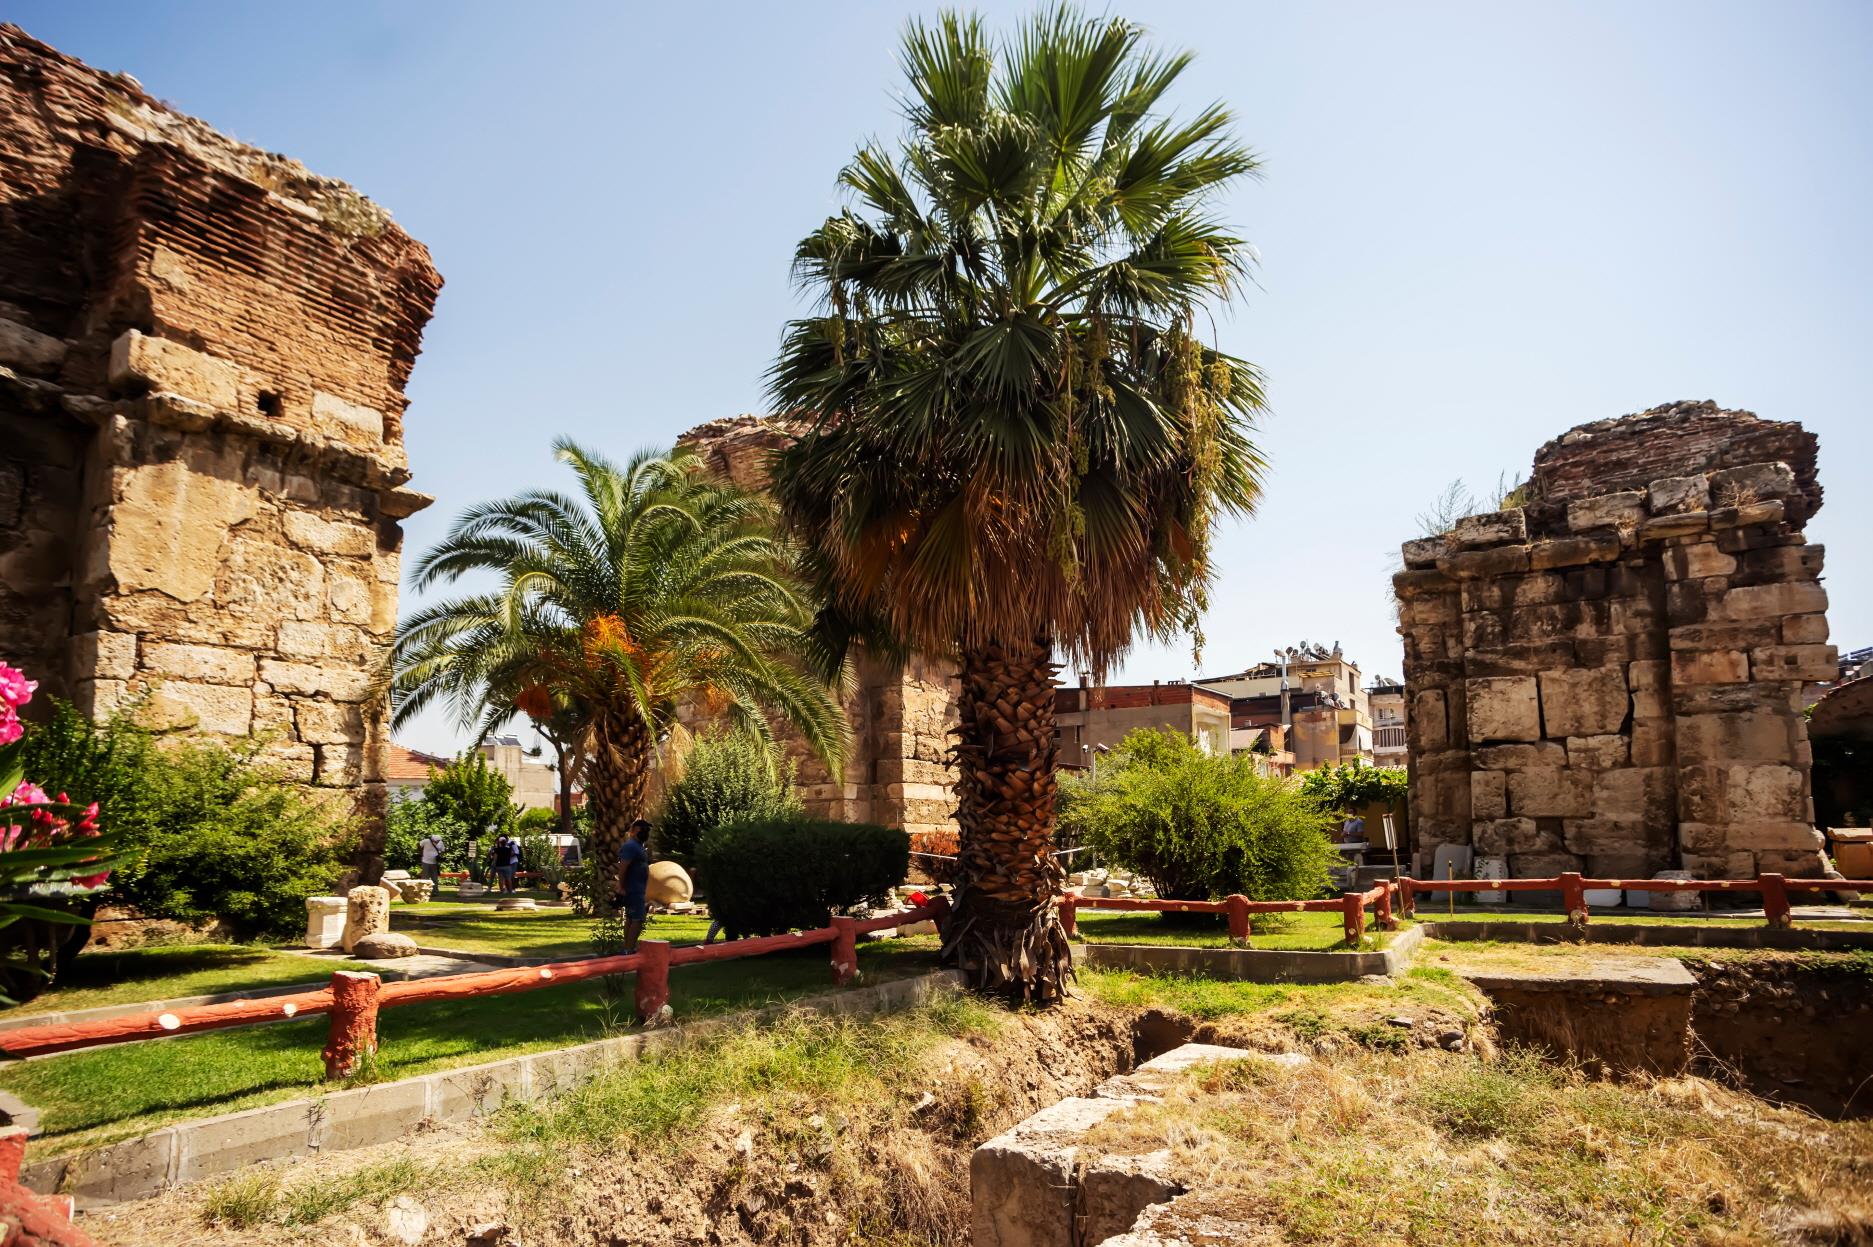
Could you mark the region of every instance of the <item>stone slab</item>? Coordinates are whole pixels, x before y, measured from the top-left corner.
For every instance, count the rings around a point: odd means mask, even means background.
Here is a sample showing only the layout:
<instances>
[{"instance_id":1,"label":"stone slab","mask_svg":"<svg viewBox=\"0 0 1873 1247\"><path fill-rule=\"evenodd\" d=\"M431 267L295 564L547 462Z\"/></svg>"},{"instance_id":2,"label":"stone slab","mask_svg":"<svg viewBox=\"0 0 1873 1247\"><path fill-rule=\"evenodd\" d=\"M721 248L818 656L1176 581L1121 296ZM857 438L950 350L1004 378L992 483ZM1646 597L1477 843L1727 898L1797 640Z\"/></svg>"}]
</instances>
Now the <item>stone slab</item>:
<instances>
[{"instance_id":1,"label":"stone slab","mask_svg":"<svg viewBox=\"0 0 1873 1247\"><path fill-rule=\"evenodd\" d=\"M1510 988L1535 992L1566 992L1591 991L1606 994L1643 995L1669 995L1694 990L1697 980L1676 958L1654 957L1601 957L1560 969L1515 969L1462 972L1464 977L1485 990Z\"/></svg>"}]
</instances>

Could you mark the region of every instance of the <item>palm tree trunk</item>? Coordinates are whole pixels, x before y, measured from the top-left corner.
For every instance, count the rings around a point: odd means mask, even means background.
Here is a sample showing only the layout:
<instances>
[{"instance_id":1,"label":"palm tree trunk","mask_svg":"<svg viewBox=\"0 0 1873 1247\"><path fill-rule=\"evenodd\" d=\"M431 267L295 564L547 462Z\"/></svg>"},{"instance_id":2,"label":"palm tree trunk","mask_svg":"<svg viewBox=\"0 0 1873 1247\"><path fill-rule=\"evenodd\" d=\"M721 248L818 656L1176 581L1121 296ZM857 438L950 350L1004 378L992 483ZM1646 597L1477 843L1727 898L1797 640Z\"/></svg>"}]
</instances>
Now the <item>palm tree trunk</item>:
<instances>
[{"instance_id":1,"label":"palm tree trunk","mask_svg":"<svg viewBox=\"0 0 1873 1247\"><path fill-rule=\"evenodd\" d=\"M1044 1004L1062 999L1072 974L1071 952L1056 909L1064 874L1054 854L1056 792L1052 646L1045 637L966 648L962 655L957 755L960 889L944 945L944 958L960 967L973 984Z\"/></svg>"},{"instance_id":2,"label":"palm tree trunk","mask_svg":"<svg viewBox=\"0 0 1873 1247\"><path fill-rule=\"evenodd\" d=\"M649 782L651 755L649 732L640 721L629 719L619 724L603 724L597 728L593 752L585 767L587 800L591 804L593 825L592 864L595 875L592 902L595 913L607 915L614 911L611 900L617 889L617 859L632 822L644 814Z\"/></svg>"}]
</instances>

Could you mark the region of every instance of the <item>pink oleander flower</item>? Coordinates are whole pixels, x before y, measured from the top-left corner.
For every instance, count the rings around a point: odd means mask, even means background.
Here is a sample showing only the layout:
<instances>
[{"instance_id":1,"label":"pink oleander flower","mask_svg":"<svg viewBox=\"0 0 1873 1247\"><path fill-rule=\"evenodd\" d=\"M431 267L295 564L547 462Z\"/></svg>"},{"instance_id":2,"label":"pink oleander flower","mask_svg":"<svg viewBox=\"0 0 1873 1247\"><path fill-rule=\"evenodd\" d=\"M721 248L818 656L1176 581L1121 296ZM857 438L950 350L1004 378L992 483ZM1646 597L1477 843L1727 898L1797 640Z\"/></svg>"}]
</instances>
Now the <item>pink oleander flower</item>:
<instances>
[{"instance_id":1,"label":"pink oleander flower","mask_svg":"<svg viewBox=\"0 0 1873 1247\"><path fill-rule=\"evenodd\" d=\"M22 671L0 663L0 701L15 709L29 702L37 686L36 682L27 679Z\"/></svg>"},{"instance_id":2,"label":"pink oleander flower","mask_svg":"<svg viewBox=\"0 0 1873 1247\"><path fill-rule=\"evenodd\" d=\"M23 727L14 709L10 706L0 707L0 746L11 744L20 739L23 734Z\"/></svg>"}]
</instances>

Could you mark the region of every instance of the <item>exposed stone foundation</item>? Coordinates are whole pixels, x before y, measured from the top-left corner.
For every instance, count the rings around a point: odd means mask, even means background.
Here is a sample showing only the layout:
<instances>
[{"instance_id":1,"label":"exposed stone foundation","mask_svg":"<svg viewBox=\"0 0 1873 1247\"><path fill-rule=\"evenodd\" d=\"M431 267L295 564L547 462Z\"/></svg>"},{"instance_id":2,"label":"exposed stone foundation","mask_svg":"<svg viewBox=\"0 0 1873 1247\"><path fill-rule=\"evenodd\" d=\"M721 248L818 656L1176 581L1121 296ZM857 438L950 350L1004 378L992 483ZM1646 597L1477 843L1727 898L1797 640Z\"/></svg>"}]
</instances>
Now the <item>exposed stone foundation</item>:
<instances>
[{"instance_id":1,"label":"exposed stone foundation","mask_svg":"<svg viewBox=\"0 0 1873 1247\"><path fill-rule=\"evenodd\" d=\"M1827 642L1821 547L1806 544L1800 528L1820 504L1815 438L1799 427L1701 403L1675 405L1574 429L1538 452L1525 507L1465 518L1444 536L1404 544L1405 570L1396 577L1410 704L1411 819L1426 861L1439 844L1471 845L1479 856L1507 858L1511 875L1531 877L1578 869L1595 876L1640 877L1677 865L1701 877L1752 877L1761 872L1812 875L1821 870L1820 839L1813 827L1807 735L1800 713L1803 684L1833 677L1837 655Z\"/></svg>"},{"instance_id":2,"label":"exposed stone foundation","mask_svg":"<svg viewBox=\"0 0 1873 1247\"><path fill-rule=\"evenodd\" d=\"M349 187L233 141L155 101L131 78L97 72L6 25L0 32L0 352L0 652L96 715L135 699L156 726L269 739L268 750L295 778L381 801L383 709L373 701L372 678L395 627L402 518L431 501L411 489L401 434L405 384L441 283L424 248Z\"/></svg>"},{"instance_id":3,"label":"exposed stone foundation","mask_svg":"<svg viewBox=\"0 0 1873 1247\"><path fill-rule=\"evenodd\" d=\"M855 686L843 701L852 730L852 747L842 778L836 781L799 741L788 738L788 748L796 763L802 797L810 811L818 816L899 826L910 832L955 832L954 768L949 759L958 687L955 673L942 664L918 655L901 664L866 652L857 656ZM769 483L769 457L796 436L784 420L773 417L744 416L715 420L684 433L679 442L694 449L720 474L745 488L762 489Z\"/></svg>"}]
</instances>

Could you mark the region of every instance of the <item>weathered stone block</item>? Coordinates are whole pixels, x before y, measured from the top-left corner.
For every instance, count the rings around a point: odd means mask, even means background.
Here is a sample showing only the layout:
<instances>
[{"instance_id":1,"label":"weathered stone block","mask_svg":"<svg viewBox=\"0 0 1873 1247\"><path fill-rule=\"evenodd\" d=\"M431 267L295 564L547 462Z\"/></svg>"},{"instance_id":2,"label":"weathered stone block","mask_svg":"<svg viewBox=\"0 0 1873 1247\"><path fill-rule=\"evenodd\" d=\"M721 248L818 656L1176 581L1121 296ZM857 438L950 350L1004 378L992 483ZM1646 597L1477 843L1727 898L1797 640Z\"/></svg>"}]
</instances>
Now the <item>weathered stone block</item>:
<instances>
[{"instance_id":1,"label":"weathered stone block","mask_svg":"<svg viewBox=\"0 0 1873 1247\"><path fill-rule=\"evenodd\" d=\"M1571 768L1589 770L1605 770L1628 765L1630 758L1630 741L1628 736L1621 734L1598 735L1569 737L1566 742L1567 765Z\"/></svg>"},{"instance_id":2,"label":"weathered stone block","mask_svg":"<svg viewBox=\"0 0 1873 1247\"><path fill-rule=\"evenodd\" d=\"M1471 805L1471 818L1476 819L1495 819L1507 816L1506 773L1497 771L1479 771L1472 773L1470 781Z\"/></svg>"},{"instance_id":3,"label":"weathered stone block","mask_svg":"<svg viewBox=\"0 0 1873 1247\"><path fill-rule=\"evenodd\" d=\"M67 345L64 340L37 331L10 319L0 318L0 364L30 374L52 374L66 355Z\"/></svg>"},{"instance_id":4,"label":"weathered stone block","mask_svg":"<svg viewBox=\"0 0 1873 1247\"><path fill-rule=\"evenodd\" d=\"M1707 650L1703 651L1675 651L1670 658L1673 684L1714 684L1746 682L1750 677L1750 660L1746 654L1733 650Z\"/></svg>"},{"instance_id":5,"label":"weathered stone block","mask_svg":"<svg viewBox=\"0 0 1873 1247\"><path fill-rule=\"evenodd\" d=\"M247 736L251 731L253 696L251 688L189 683L168 679L153 690L139 717L156 730L196 730L235 736Z\"/></svg>"},{"instance_id":6,"label":"weathered stone block","mask_svg":"<svg viewBox=\"0 0 1873 1247\"><path fill-rule=\"evenodd\" d=\"M347 894L347 913L342 942L342 949L349 954L364 937L388 932L391 897L387 889L374 885L362 885L351 889Z\"/></svg>"},{"instance_id":7,"label":"weathered stone block","mask_svg":"<svg viewBox=\"0 0 1873 1247\"><path fill-rule=\"evenodd\" d=\"M1737 556L1723 552L1713 541L1700 541L1673 547L1662 555L1662 562L1668 576L1677 579L1703 580L1708 578L1728 576L1739 568Z\"/></svg>"},{"instance_id":8,"label":"weathered stone block","mask_svg":"<svg viewBox=\"0 0 1873 1247\"><path fill-rule=\"evenodd\" d=\"M357 702L366 700L371 692L371 673L354 667L320 666L262 658L259 664L259 677L280 692L305 695L322 694L336 701Z\"/></svg>"},{"instance_id":9,"label":"weathered stone block","mask_svg":"<svg viewBox=\"0 0 1873 1247\"><path fill-rule=\"evenodd\" d=\"M1742 765L1725 768L1723 772L1727 816L1730 820L1755 822L1777 820L1806 823L1809 816L1809 797L1804 773L1790 766L1772 765Z\"/></svg>"},{"instance_id":10,"label":"weathered stone block","mask_svg":"<svg viewBox=\"0 0 1873 1247\"><path fill-rule=\"evenodd\" d=\"M1539 570L1613 561L1619 557L1622 547L1618 536L1580 536L1536 542L1529 549L1529 567Z\"/></svg>"},{"instance_id":11,"label":"weathered stone block","mask_svg":"<svg viewBox=\"0 0 1873 1247\"><path fill-rule=\"evenodd\" d=\"M1639 526L1638 539L1647 543L1698 535L1709 531L1711 526L1709 512L1686 512L1681 514L1651 517Z\"/></svg>"},{"instance_id":12,"label":"weathered stone block","mask_svg":"<svg viewBox=\"0 0 1873 1247\"><path fill-rule=\"evenodd\" d=\"M1543 673L1539 676L1541 713L1546 735L1552 738L1606 734L1620 731L1625 725L1630 706L1624 670L1613 668L1563 670Z\"/></svg>"},{"instance_id":13,"label":"weathered stone block","mask_svg":"<svg viewBox=\"0 0 1873 1247\"><path fill-rule=\"evenodd\" d=\"M1808 682L1831 681L1839 676L1839 657L1835 646L1822 644L1763 647L1751 650L1749 662L1754 678L1760 680L1792 680Z\"/></svg>"},{"instance_id":14,"label":"weathered stone block","mask_svg":"<svg viewBox=\"0 0 1873 1247\"><path fill-rule=\"evenodd\" d=\"M1708 510L1710 499L1709 485L1706 476L1701 475L1664 478L1650 483L1646 492L1647 508L1652 514L1657 515Z\"/></svg>"},{"instance_id":15,"label":"weathered stone block","mask_svg":"<svg viewBox=\"0 0 1873 1247\"><path fill-rule=\"evenodd\" d=\"M1559 768L1568 764L1565 746L1552 740L1529 744L1501 744L1478 748L1473 752L1477 765L1484 769L1510 771L1534 768Z\"/></svg>"},{"instance_id":16,"label":"weathered stone block","mask_svg":"<svg viewBox=\"0 0 1873 1247\"><path fill-rule=\"evenodd\" d=\"M237 365L163 338L149 336L133 329L119 336L112 344L107 373L112 386L172 392L225 411L238 407L243 373Z\"/></svg>"},{"instance_id":17,"label":"weathered stone block","mask_svg":"<svg viewBox=\"0 0 1873 1247\"><path fill-rule=\"evenodd\" d=\"M1528 547L1516 545L1507 545L1478 549L1457 550L1440 557L1437 564L1439 570L1449 576L1460 579L1509 575L1527 571L1530 565Z\"/></svg>"},{"instance_id":18,"label":"weathered stone block","mask_svg":"<svg viewBox=\"0 0 1873 1247\"><path fill-rule=\"evenodd\" d=\"M1533 676L1468 679L1465 684L1469 737L1472 743L1496 741L1536 741L1542 737L1540 706L1536 680Z\"/></svg>"},{"instance_id":19,"label":"weathered stone block","mask_svg":"<svg viewBox=\"0 0 1873 1247\"><path fill-rule=\"evenodd\" d=\"M1634 690L1662 688L1666 686L1669 665L1667 660L1636 660L1628 664L1628 686Z\"/></svg>"},{"instance_id":20,"label":"weathered stone block","mask_svg":"<svg viewBox=\"0 0 1873 1247\"><path fill-rule=\"evenodd\" d=\"M1824 613L1828 604L1826 591L1820 584L1812 582L1796 582L1732 587L1710 606L1712 618L1737 621L1778 620L1783 616Z\"/></svg>"},{"instance_id":21,"label":"weathered stone block","mask_svg":"<svg viewBox=\"0 0 1873 1247\"><path fill-rule=\"evenodd\" d=\"M1640 491L1623 491L1569 501L1566 510L1568 529L1579 532L1600 528L1636 528L1646 515L1645 494Z\"/></svg>"},{"instance_id":22,"label":"weathered stone block","mask_svg":"<svg viewBox=\"0 0 1873 1247\"><path fill-rule=\"evenodd\" d=\"M1709 477L1709 487L1713 501L1719 506L1740 507L1773 499L1787 498L1796 492L1795 476L1789 465L1784 463L1761 463L1713 471Z\"/></svg>"},{"instance_id":23,"label":"weathered stone block","mask_svg":"<svg viewBox=\"0 0 1873 1247\"><path fill-rule=\"evenodd\" d=\"M1780 640L1785 645L1795 645L1824 644L1828 639L1830 634L1828 622L1824 614L1789 616L1782 620L1780 626Z\"/></svg>"},{"instance_id":24,"label":"weathered stone block","mask_svg":"<svg viewBox=\"0 0 1873 1247\"><path fill-rule=\"evenodd\" d=\"M301 740L309 744L348 744L364 739L364 722L362 708L358 703L338 703L315 699L301 699L294 702L296 733Z\"/></svg>"},{"instance_id":25,"label":"weathered stone block","mask_svg":"<svg viewBox=\"0 0 1873 1247\"><path fill-rule=\"evenodd\" d=\"M1678 758L1685 763L1720 762L1757 762L1788 763L1793 756L1793 713L1756 709L1715 713L1681 714L1675 721L1675 741Z\"/></svg>"},{"instance_id":26,"label":"weathered stone block","mask_svg":"<svg viewBox=\"0 0 1873 1247\"><path fill-rule=\"evenodd\" d=\"M312 426L315 431L341 441L372 446L382 442L384 434L384 414L375 408L350 402L327 393L315 391L312 402Z\"/></svg>"},{"instance_id":27,"label":"weathered stone block","mask_svg":"<svg viewBox=\"0 0 1873 1247\"><path fill-rule=\"evenodd\" d=\"M1561 769L1534 769L1510 773L1507 780L1509 808L1512 815L1528 817L1583 817L1594 813L1592 776L1588 773Z\"/></svg>"},{"instance_id":28,"label":"weathered stone block","mask_svg":"<svg viewBox=\"0 0 1873 1247\"><path fill-rule=\"evenodd\" d=\"M1449 743L1445 695L1442 690L1426 690L1413 693L1408 726L1420 749L1428 752L1441 748Z\"/></svg>"},{"instance_id":29,"label":"weathered stone block","mask_svg":"<svg viewBox=\"0 0 1873 1247\"><path fill-rule=\"evenodd\" d=\"M1443 535L1403 542L1402 551L1404 565L1409 569L1423 569L1435 566L1438 558L1446 551L1448 544Z\"/></svg>"},{"instance_id":30,"label":"weathered stone block","mask_svg":"<svg viewBox=\"0 0 1873 1247\"><path fill-rule=\"evenodd\" d=\"M1533 818L1513 817L1476 822L1473 829L1473 842L1478 855L1496 857L1520 853L1541 853L1558 851L1563 847L1560 836L1556 832L1542 829Z\"/></svg>"},{"instance_id":31,"label":"weathered stone block","mask_svg":"<svg viewBox=\"0 0 1873 1247\"><path fill-rule=\"evenodd\" d=\"M1584 856L1633 852L1636 847L1645 844L1644 825L1635 819L1592 817L1567 819L1563 821L1562 841L1567 851Z\"/></svg>"},{"instance_id":32,"label":"weathered stone block","mask_svg":"<svg viewBox=\"0 0 1873 1247\"><path fill-rule=\"evenodd\" d=\"M301 548L317 553L345 556L371 556L375 549L375 535L372 529L362 524L330 521L309 512L286 510L282 516L283 527L288 539Z\"/></svg>"},{"instance_id":33,"label":"weathered stone block","mask_svg":"<svg viewBox=\"0 0 1873 1247\"><path fill-rule=\"evenodd\" d=\"M255 659L249 651L204 645L149 642L142 647L142 662L145 669L159 674L204 683L251 685L255 677Z\"/></svg>"},{"instance_id":34,"label":"weathered stone block","mask_svg":"<svg viewBox=\"0 0 1873 1247\"><path fill-rule=\"evenodd\" d=\"M127 633L95 631L81 634L73 638L73 670L97 679L127 680L135 675L137 660L137 637Z\"/></svg>"},{"instance_id":35,"label":"weathered stone block","mask_svg":"<svg viewBox=\"0 0 1873 1247\"><path fill-rule=\"evenodd\" d=\"M157 590L178 601L193 602L213 589L229 528L254 516L258 501L257 492L175 458L118 472L120 502L109 509L112 539L104 550L108 573L119 591Z\"/></svg>"},{"instance_id":36,"label":"weathered stone block","mask_svg":"<svg viewBox=\"0 0 1873 1247\"><path fill-rule=\"evenodd\" d=\"M1474 549L1507 544L1521 544L1527 541L1526 513L1520 508L1468 517L1459 520L1446 537L1450 549Z\"/></svg>"}]
</instances>

